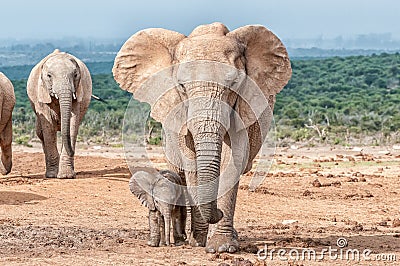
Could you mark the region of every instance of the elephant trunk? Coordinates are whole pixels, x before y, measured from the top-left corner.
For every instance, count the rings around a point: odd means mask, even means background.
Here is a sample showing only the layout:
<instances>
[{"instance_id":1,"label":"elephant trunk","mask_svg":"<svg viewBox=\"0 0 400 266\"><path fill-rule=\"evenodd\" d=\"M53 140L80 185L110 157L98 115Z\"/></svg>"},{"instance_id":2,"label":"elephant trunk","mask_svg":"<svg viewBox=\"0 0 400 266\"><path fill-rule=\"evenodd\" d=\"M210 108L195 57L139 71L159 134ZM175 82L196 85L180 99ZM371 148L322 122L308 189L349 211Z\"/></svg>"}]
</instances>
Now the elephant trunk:
<instances>
[{"instance_id":1,"label":"elephant trunk","mask_svg":"<svg viewBox=\"0 0 400 266\"><path fill-rule=\"evenodd\" d=\"M65 148L68 155L68 156L73 157L74 155L74 150L72 146L71 139L70 126L71 118L72 94L72 90L70 89L66 89L64 88L60 94L57 96L59 96L59 100L61 117L61 129L62 143Z\"/></svg>"},{"instance_id":2,"label":"elephant trunk","mask_svg":"<svg viewBox=\"0 0 400 266\"><path fill-rule=\"evenodd\" d=\"M199 210L202 217L205 221L211 224L217 223L223 217L223 213L217 208L217 202L219 182L221 155L221 147L222 143L220 135L215 134L215 136L211 136L208 138L195 141L198 182L198 192Z\"/></svg>"},{"instance_id":3,"label":"elephant trunk","mask_svg":"<svg viewBox=\"0 0 400 266\"><path fill-rule=\"evenodd\" d=\"M197 190L194 197L200 213L204 221L211 224L216 223L223 218L223 212L217 208L217 203L219 184L222 146L222 142L226 133L229 124L227 120L230 116L230 110L226 106L221 99L225 88L214 82L202 82L189 83L184 86L188 88L190 102L188 110L188 122L187 126L193 137L196 159L197 181Z\"/></svg>"},{"instance_id":4,"label":"elephant trunk","mask_svg":"<svg viewBox=\"0 0 400 266\"><path fill-rule=\"evenodd\" d=\"M222 143L222 138L220 130L210 130L222 127L217 121L191 121L194 123L189 123L188 125L193 137L196 155L197 179L197 189L194 196L202 218L208 223L213 224L218 222L223 217L223 213L217 207L217 202L219 183L221 157Z\"/></svg>"}]
</instances>

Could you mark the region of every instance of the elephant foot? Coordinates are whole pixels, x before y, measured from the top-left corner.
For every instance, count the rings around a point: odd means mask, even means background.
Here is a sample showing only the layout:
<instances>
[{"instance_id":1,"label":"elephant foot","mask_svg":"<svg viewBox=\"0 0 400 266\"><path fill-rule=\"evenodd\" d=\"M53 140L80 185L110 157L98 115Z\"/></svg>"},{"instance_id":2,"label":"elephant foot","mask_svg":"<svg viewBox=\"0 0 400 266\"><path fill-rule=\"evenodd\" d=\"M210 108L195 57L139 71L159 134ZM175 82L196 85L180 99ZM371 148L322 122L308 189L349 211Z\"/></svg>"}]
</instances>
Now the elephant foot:
<instances>
[{"instance_id":1,"label":"elephant foot","mask_svg":"<svg viewBox=\"0 0 400 266\"><path fill-rule=\"evenodd\" d=\"M224 252L234 253L238 251L239 249L239 244L237 234L234 229L233 232L227 233L221 233L215 232L215 233L210 239L207 245L206 250L207 253L226 253Z\"/></svg>"},{"instance_id":2,"label":"elephant foot","mask_svg":"<svg viewBox=\"0 0 400 266\"><path fill-rule=\"evenodd\" d=\"M205 247L207 241L207 237L208 231L193 231L190 236L189 243L191 246L196 247Z\"/></svg>"},{"instance_id":3,"label":"elephant foot","mask_svg":"<svg viewBox=\"0 0 400 266\"><path fill-rule=\"evenodd\" d=\"M69 168L71 169L61 169L58 174L57 177L57 178L64 179L72 179L76 177L76 174L73 169Z\"/></svg>"},{"instance_id":4,"label":"elephant foot","mask_svg":"<svg viewBox=\"0 0 400 266\"><path fill-rule=\"evenodd\" d=\"M174 245L177 246L181 246L185 244L186 238L186 234L181 234L183 235L180 235L176 237L175 236L174 243L175 241Z\"/></svg>"},{"instance_id":5,"label":"elephant foot","mask_svg":"<svg viewBox=\"0 0 400 266\"><path fill-rule=\"evenodd\" d=\"M156 241L149 240L147 243L148 246L154 247L158 247L159 246L159 242L154 242Z\"/></svg>"},{"instance_id":6,"label":"elephant foot","mask_svg":"<svg viewBox=\"0 0 400 266\"><path fill-rule=\"evenodd\" d=\"M2 155L0 165L0 172L2 175L6 175L11 172L12 165L12 161L11 156L6 156Z\"/></svg>"},{"instance_id":7,"label":"elephant foot","mask_svg":"<svg viewBox=\"0 0 400 266\"><path fill-rule=\"evenodd\" d=\"M11 172L11 167L4 167L4 166L1 162L0 165L0 172L2 175L6 175Z\"/></svg>"},{"instance_id":8,"label":"elephant foot","mask_svg":"<svg viewBox=\"0 0 400 266\"><path fill-rule=\"evenodd\" d=\"M46 170L45 177L48 178L56 178L58 174L58 170Z\"/></svg>"}]
</instances>

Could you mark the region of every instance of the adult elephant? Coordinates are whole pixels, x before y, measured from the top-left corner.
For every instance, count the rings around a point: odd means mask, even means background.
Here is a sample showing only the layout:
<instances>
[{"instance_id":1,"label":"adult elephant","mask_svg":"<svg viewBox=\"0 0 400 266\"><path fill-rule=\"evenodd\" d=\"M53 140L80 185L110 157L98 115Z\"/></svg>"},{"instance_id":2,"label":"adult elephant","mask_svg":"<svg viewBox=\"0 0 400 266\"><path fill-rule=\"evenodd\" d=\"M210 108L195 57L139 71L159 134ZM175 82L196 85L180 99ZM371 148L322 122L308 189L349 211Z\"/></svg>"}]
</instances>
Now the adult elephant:
<instances>
[{"instance_id":1,"label":"adult elephant","mask_svg":"<svg viewBox=\"0 0 400 266\"><path fill-rule=\"evenodd\" d=\"M0 136L1 157L0 168L0 173L4 175L8 174L11 170L12 166L12 114L16 101L14 92L14 88L11 82L4 74L0 72Z\"/></svg>"},{"instance_id":2,"label":"adult elephant","mask_svg":"<svg viewBox=\"0 0 400 266\"><path fill-rule=\"evenodd\" d=\"M92 92L92 81L89 71L83 62L69 54L56 50L38 63L31 71L27 84L27 93L33 109L36 114L36 131L37 135L41 141L45 155L46 167L46 172L45 176L49 178L74 178L76 175L74 169L74 159L75 147L79 126L89 106ZM58 153L57 144L57 131L61 131L62 142L61 155Z\"/></svg>"},{"instance_id":3,"label":"adult elephant","mask_svg":"<svg viewBox=\"0 0 400 266\"><path fill-rule=\"evenodd\" d=\"M190 198L192 224L191 245L207 246L206 252L236 252L239 246L233 222L238 186L239 176L251 169L253 160L260 149L265 138L272 118L272 111L276 95L287 83L291 75L291 67L286 49L279 39L268 29L259 25L245 26L230 32L221 22L199 26L188 36L172 31L163 29L147 29L134 34L122 47L115 60L113 70L114 77L123 89L133 93L135 98L151 104L151 116L163 124L166 140L166 152L170 169L185 176ZM217 223L216 230L206 244L209 224Z\"/></svg>"}]
</instances>

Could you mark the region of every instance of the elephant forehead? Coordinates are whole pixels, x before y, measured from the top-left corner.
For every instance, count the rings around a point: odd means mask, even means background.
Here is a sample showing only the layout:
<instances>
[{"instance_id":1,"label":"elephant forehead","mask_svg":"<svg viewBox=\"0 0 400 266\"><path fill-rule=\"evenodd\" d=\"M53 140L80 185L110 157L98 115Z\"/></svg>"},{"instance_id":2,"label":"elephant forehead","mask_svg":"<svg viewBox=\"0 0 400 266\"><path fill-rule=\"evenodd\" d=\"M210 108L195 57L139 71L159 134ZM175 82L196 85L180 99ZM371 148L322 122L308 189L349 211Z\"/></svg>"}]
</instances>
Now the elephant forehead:
<instances>
[{"instance_id":1,"label":"elephant forehead","mask_svg":"<svg viewBox=\"0 0 400 266\"><path fill-rule=\"evenodd\" d=\"M54 56L54 57L48 59L45 64L49 69L56 70L64 71L67 70L74 71L76 67L74 63L72 61L65 57L58 56Z\"/></svg>"},{"instance_id":2,"label":"elephant forehead","mask_svg":"<svg viewBox=\"0 0 400 266\"><path fill-rule=\"evenodd\" d=\"M229 31L227 27L221 23L216 22L211 24L201 25L195 28L189 36L189 38L191 37L204 35L208 34L221 35L226 35Z\"/></svg>"},{"instance_id":3,"label":"elephant forehead","mask_svg":"<svg viewBox=\"0 0 400 266\"><path fill-rule=\"evenodd\" d=\"M223 63L227 63L231 57L235 57L239 55L241 51L241 48L235 40L229 37L222 35L223 36L209 35L205 35L186 39L180 42L175 52L175 58L177 58L179 62L184 62L196 60L206 60L217 61Z\"/></svg>"}]
</instances>

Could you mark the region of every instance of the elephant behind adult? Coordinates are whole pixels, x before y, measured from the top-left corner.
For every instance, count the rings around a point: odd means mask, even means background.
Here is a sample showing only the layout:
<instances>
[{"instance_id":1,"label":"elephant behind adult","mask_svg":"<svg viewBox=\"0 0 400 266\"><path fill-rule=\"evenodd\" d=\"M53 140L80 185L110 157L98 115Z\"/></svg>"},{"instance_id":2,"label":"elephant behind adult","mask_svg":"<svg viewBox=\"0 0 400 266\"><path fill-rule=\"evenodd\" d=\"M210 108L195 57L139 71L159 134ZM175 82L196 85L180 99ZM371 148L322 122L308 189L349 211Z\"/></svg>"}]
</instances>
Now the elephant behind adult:
<instances>
[{"instance_id":1,"label":"elephant behind adult","mask_svg":"<svg viewBox=\"0 0 400 266\"><path fill-rule=\"evenodd\" d=\"M79 126L89 106L92 93L92 81L89 71L84 63L77 58L69 54L56 50L38 63L32 70L29 77L27 85L27 93L33 109L37 116L36 123L36 131L37 135L41 141L45 155L46 167L46 177L73 178L76 176L74 169L74 159L75 147ZM57 144L57 131L61 131L62 144L61 155L58 153Z\"/></svg>"},{"instance_id":2,"label":"elephant behind adult","mask_svg":"<svg viewBox=\"0 0 400 266\"><path fill-rule=\"evenodd\" d=\"M16 101L14 92L14 88L11 82L4 74L0 72L0 142L1 152L0 173L4 175L8 174L11 170L12 166L12 114Z\"/></svg>"},{"instance_id":3,"label":"elephant behind adult","mask_svg":"<svg viewBox=\"0 0 400 266\"><path fill-rule=\"evenodd\" d=\"M287 52L283 44L271 31L259 25L241 27L231 32L221 22L197 27L189 36L163 29L146 29L135 34L123 45L116 58L113 70L114 77L123 89L132 92L136 99L150 103L152 117L163 123L166 139L166 153L171 170L185 175L191 201L192 225L191 244L205 246L207 238L208 224L218 223L214 234L207 244L207 252L234 252L238 250L237 234L233 227L233 222L238 186L239 176L251 169L253 160L261 147L271 122L275 96L287 83L291 75L291 67Z\"/></svg>"}]
</instances>

